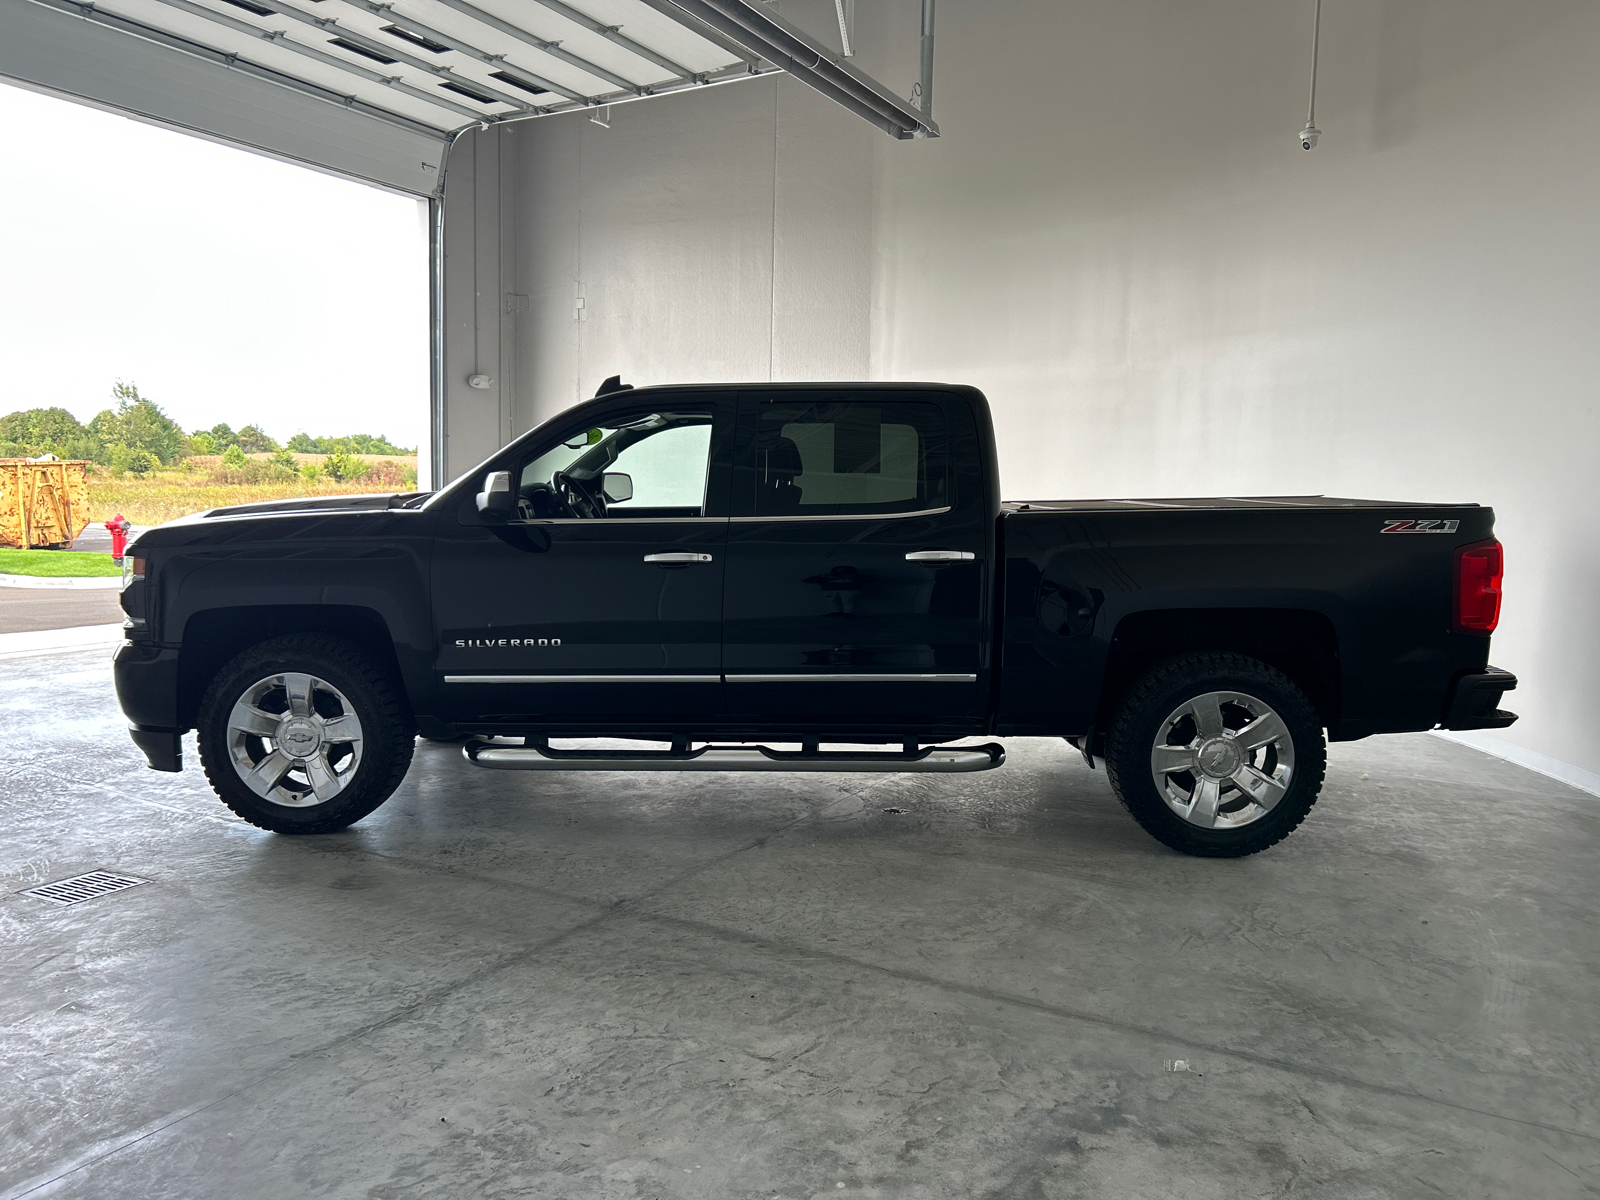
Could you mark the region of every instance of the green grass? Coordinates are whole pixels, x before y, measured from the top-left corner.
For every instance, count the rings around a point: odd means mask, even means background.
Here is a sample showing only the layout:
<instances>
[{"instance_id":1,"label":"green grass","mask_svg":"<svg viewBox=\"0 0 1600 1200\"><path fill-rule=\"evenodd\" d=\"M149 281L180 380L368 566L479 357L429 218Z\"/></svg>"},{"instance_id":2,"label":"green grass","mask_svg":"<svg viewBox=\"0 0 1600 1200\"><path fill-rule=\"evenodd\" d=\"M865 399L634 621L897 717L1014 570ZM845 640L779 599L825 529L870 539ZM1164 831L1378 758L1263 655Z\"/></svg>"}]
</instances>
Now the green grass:
<instances>
[{"instance_id":1,"label":"green grass","mask_svg":"<svg viewBox=\"0 0 1600 1200\"><path fill-rule=\"evenodd\" d=\"M46 577L100 577L121 575L121 565L108 554L54 550L23 550L0 547L0 574Z\"/></svg>"}]
</instances>

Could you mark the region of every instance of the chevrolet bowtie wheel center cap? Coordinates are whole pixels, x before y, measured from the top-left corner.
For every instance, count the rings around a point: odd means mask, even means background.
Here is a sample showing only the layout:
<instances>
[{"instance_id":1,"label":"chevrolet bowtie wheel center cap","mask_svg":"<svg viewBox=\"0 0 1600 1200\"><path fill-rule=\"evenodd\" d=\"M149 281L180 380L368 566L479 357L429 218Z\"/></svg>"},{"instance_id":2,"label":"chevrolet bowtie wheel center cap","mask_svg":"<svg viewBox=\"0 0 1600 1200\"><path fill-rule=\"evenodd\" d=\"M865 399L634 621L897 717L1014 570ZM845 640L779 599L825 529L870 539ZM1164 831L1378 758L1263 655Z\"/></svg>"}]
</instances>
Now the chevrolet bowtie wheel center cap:
<instances>
[{"instance_id":1,"label":"chevrolet bowtie wheel center cap","mask_svg":"<svg viewBox=\"0 0 1600 1200\"><path fill-rule=\"evenodd\" d=\"M282 723L275 740L285 753L296 759L305 759L315 754L322 745L323 737L320 721L307 717L292 717Z\"/></svg>"},{"instance_id":2,"label":"chevrolet bowtie wheel center cap","mask_svg":"<svg viewBox=\"0 0 1600 1200\"><path fill-rule=\"evenodd\" d=\"M1232 738L1220 737L1203 742L1196 754L1196 762L1201 772L1210 778L1223 779L1231 776L1244 764L1244 756L1239 746Z\"/></svg>"}]
</instances>

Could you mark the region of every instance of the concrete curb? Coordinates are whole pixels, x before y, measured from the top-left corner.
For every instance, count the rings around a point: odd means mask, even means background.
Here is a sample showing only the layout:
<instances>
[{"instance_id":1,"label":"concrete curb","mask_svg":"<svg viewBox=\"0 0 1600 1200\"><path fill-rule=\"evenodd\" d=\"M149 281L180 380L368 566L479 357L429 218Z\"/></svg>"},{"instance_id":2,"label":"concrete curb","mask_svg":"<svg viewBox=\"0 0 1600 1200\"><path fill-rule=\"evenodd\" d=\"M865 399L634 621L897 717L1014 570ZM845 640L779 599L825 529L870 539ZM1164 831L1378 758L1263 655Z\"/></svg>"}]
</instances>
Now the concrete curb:
<instances>
[{"instance_id":1,"label":"concrete curb","mask_svg":"<svg viewBox=\"0 0 1600 1200\"><path fill-rule=\"evenodd\" d=\"M47 630L0 634L0 659L83 650L114 646L125 638L122 624L107 624Z\"/></svg>"},{"instance_id":2,"label":"concrete curb","mask_svg":"<svg viewBox=\"0 0 1600 1200\"><path fill-rule=\"evenodd\" d=\"M121 576L69 577L53 577L0 574L0 587L11 587L45 589L81 589L88 590L121 588Z\"/></svg>"}]
</instances>

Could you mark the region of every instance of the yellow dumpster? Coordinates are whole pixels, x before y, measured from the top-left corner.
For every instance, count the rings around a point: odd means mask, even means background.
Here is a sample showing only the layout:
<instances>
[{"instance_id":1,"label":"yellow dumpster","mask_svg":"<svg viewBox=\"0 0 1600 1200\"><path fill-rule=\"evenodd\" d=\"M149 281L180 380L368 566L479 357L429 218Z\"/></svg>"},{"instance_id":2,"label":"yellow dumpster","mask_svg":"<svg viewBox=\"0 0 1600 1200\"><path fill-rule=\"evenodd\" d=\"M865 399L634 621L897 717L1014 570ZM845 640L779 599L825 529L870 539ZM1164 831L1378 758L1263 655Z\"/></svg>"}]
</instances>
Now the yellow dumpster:
<instances>
[{"instance_id":1,"label":"yellow dumpster","mask_svg":"<svg viewBox=\"0 0 1600 1200\"><path fill-rule=\"evenodd\" d=\"M68 546L88 523L87 462L74 460L38 461L23 459L0 459L0 546L19 548L59 548Z\"/></svg>"}]
</instances>

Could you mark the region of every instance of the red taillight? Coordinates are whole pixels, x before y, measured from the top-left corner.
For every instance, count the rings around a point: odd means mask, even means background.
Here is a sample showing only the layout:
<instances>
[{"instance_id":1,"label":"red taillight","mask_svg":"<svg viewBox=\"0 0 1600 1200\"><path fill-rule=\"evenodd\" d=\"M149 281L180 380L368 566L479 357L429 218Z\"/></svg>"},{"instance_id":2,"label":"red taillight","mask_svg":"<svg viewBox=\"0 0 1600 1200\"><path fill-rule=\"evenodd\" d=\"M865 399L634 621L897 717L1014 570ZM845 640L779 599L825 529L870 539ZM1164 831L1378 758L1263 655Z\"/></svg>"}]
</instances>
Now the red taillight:
<instances>
[{"instance_id":1,"label":"red taillight","mask_svg":"<svg viewBox=\"0 0 1600 1200\"><path fill-rule=\"evenodd\" d=\"M1464 547L1457 551L1454 590L1454 626L1457 631L1491 634L1497 626L1502 595L1503 553L1500 542L1491 539Z\"/></svg>"}]
</instances>

